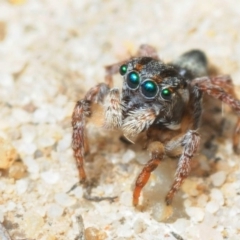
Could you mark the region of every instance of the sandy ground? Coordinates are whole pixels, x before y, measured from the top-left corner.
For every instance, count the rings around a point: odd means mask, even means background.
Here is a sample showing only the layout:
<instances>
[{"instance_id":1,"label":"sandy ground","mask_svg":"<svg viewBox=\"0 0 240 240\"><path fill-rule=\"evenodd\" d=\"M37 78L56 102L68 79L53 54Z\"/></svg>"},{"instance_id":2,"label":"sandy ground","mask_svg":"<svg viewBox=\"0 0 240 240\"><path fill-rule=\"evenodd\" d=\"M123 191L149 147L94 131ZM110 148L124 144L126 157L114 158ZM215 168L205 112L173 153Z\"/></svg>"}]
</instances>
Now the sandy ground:
<instances>
[{"instance_id":1,"label":"sandy ground","mask_svg":"<svg viewBox=\"0 0 240 240\"><path fill-rule=\"evenodd\" d=\"M147 1L71 0L44 0L14 1L0 0L0 137L4 147L3 152L10 148L14 157L18 155L18 161L6 170L1 171L0 186L0 221L9 233L12 239L71 240L82 239L93 240L114 239L121 240L125 239L172 240L180 239L207 240L240 239L240 199L239 192L240 180L239 157L232 152L230 130L236 119L226 106L212 118L211 126L200 129L204 140L202 149L193 162L191 175L175 198L173 205L173 215L166 220L164 198L172 182L177 161L166 160L153 174L141 197L141 206L135 209L132 205L132 189L137 175L148 158L148 154L139 147L134 145L129 146L119 141L120 133L107 133L91 125L88 127L91 145L91 153L86 162L86 170L89 179L95 179L91 195L101 197L118 197L111 201L107 200L98 202L90 201L84 198L86 190L81 186L77 186L73 191L67 192L79 179L71 148L71 115L75 102L83 97L86 90L104 80L104 66L127 58L134 54L140 44L146 43L155 46L163 60L170 61L189 49L199 48L206 52L210 62L221 73L231 74L235 84L240 85L240 17L239 13L240 3L236 0L193 1L189 0L176 1L158 0ZM215 121L221 121L220 129L215 128ZM9 239L4 234L0 228L1 239ZM116 84L120 84L120 78L116 77ZM204 144L209 139L210 145Z\"/></svg>"}]
</instances>

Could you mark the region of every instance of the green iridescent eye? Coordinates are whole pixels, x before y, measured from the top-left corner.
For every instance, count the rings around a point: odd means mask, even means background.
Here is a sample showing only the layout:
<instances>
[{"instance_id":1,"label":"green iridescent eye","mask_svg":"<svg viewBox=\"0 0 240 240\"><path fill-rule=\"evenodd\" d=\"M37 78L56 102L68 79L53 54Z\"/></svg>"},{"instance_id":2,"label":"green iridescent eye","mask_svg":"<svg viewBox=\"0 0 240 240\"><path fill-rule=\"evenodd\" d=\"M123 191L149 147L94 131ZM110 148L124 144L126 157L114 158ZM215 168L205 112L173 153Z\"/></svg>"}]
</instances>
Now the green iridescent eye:
<instances>
[{"instance_id":1,"label":"green iridescent eye","mask_svg":"<svg viewBox=\"0 0 240 240\"><path fill-rule=\"evenodd\" d=\"M159 89L157 85L154 81L150 80L148 80L144 81L141 85L141 91L143 95L147 98L154 98L158 93Z\"/></svg>"},{"instance_id":2,"label":"green iridescent eye","mask_svg":"<svg viewBox=\"0 0 240 240\"><path fill-rule=\"evenodd\" d=\"M134 72L130 72L127 76L127 84L129 88L133 89L137 89L139 85L140 79L139 75L138 73L133 71Z\"/></svg>"},{"instance_id":3,"label":"green iridescent eye","mask_svg":"<svg viewBox=\"0 0 240 240\"><path fill-rule=\"evenodd\" d=\"M163 99L168 100L171 98L172 93L170 89L166 88L167 89L163 89L161 92L161 95Z\"/></svg>"},{"instance_id":4,"label":"green iridescent eye","mask_svg":"<svg viewBox=\"0 0 240 240\"><path fill-rule=\"evenodd\" d=\"M120 74L122 75L126 74L127 70L127 65L123 64L125 65L122 65L119 69Z\"/></svg>"}]
</instances>

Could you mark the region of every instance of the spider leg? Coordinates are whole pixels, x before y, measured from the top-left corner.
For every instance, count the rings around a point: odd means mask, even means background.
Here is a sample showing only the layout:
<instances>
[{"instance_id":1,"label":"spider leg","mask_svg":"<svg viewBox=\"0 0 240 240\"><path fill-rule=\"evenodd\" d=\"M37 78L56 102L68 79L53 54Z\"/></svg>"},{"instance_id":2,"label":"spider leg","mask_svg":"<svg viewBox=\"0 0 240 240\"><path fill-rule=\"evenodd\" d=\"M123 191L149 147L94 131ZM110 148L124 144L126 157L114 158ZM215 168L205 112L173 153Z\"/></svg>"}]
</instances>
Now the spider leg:
<instances>
[{"instance_id":1,"label":"spider leg","mask_svg":"<svg viewBox=\"0 0 240 240\"><path fill-rule=\"evenodd\" d=\"M233 87L232 81L230 76L224 75L222 76L218 76L210 78L208 77L203 77L194 79L191 83L193 85L197 86L199 90L200 90L217 99L218 99L227 104L231 107L236 111L239 116L240 114L240 101L237 99L236 94ZM233 149L236 153L239 151L240 131L240 117L238 117L238 118L233 135L232 140L233 138Z\"/></svg>"},{"instance_id":2,"label":"spider leg","mask_svg":"<svg viewBox=\"0 0 240 240\"><path fill-rule=\"evenodd\" d=\"M79 173L80 181L83 182L86 180L86 176L84 168L84 156L86 152L87 149L88 152L88 146L86 132L85 134L86 117L89 117L91 114L91 103L96 102L98 103L103 101L104 96L109 92L109 88L106 84L102 83L90 89L85 96L83 100L78 101L75 106L72 117L72 126L73 130L72 139L72 147L76 161Z\"/></svg>"},{"instance_id":3,"label":"spider leg","mask_svg":"<svg viewBox=\"0 0 240 240\"><path fill-rule=\"evenodd\" d=\"M232 80L229 76L223 76L225 77L219 76L216 77L211 79L211 82L215 85L217 85L223 89L229 94L232 95L236 100L237 98L237 97ZM234 129L233 136L232 135L233 143L233 148L236 153L239 153L240 131L240 117L238 117L238 119Z\"/></svg>"},{"instance_id":4,"label":"spider leg","mask_svg":"<svg viewBox=\"0 0 240 240\"><path fill-rule=\"evenodd\" d=\"M179 189L183 182L188 176L190 171L190 160L191 160L199 145L200 137L198 133L194 130L189 130L184 137L182 143L184 146L183 151L180 157L178 164L178 166L173 184L165 199L166 204L169 205L172 203L172 200L175 194Z\"/></svg>"},{"instance_id":5,"label":"spider leg","mask_svg":"<svg viewBox=\"0 0 240 240\"><path fill-rule=\"evenodd\" d=\"M143 187L145 186L149 179L151 172L155 170L162 160L164 155L164 147L162 143L158 142L152 142L149 146L148 150L151 152L151 158L148 162L144 167L141 172L137 178L133 194L133 205L136 206L138 205L139 199L140 194Z\"/></svg>"},{"instance_id":6,"label":"spider leg","mask_svg":"<svg viewBox=\"0 0 240 240\"><path fill-rule=\"evenodd\" d=\"M155 59L159 60L158 54L156 49L153 47L147 44L141 44L139 48L136 55L138 57L151 57Z\"/></svg>"}]
</instances>

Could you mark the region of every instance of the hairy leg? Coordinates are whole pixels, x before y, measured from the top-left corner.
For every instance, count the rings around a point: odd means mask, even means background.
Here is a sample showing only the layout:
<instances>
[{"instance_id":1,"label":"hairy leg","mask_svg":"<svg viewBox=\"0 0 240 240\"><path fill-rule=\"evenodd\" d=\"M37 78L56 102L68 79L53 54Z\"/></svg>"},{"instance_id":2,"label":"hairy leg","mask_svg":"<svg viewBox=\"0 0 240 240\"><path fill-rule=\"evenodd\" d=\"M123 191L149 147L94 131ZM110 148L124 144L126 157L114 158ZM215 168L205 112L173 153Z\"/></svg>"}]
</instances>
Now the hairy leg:
<instances>
[{"instance_id":1,"label":"hairy leg","mask_svg":"<svg viewBox=\"0 0 240 240\"><path fill-rule=\"evenodd\" d=\"M217 99L218 99L227 104L234 109L237 113L239 115L240 115L240 101L237 99L232 82L231 77L227 75L222 75L224 76L218 76L210 78L211 77L203 77L194 79L191 84L197 86L200 90ZM239 116L236 124L235 129L233 135L233 148L235 152L239 153L240 129L240 116Z\"/></svg>"},{"instance_id":2,"label":"hairy leg","mask_svg":"<svg viewBox=\"0 0 240 240\"><path fill-rule=\"evenodd\" d=\"M211 78L211 82L215 85L216 85L222 88L226 92L232 96L236 99L237 99L237 97L232 80L229 76L222 77L222 76L217 77L213 78ZM240 116L239 116L236 124L234 130L232 138L233 140L233 149L236 153L240 153L239 145L240 139Z\"/></svg>"},{"instance_id":3,"label":"hairy leg","mask_svg":"<svg viewBox=\"0 0 240 240\"><path fill-rule=\"evenodd\" d=\"M105 84L99 84L89 90L83 100L78 101L75 106L72 116L72 126L73 130L72 139L72 146L78 169L79 173L80 181L83 182L86 180L86 176L84 168L84 156L86 152L87 149L88 152L88 148L87 137L85 131L85 126L86 124L85 119L91 115L91 103L96 102L102 102L105 95L109 92L109 87Z\"/></svg>"},{"instance_id":4,"label":"hairy leg","mask_svg":"<svg viewBox=\"0 0 240 240\"><path fill-rule=\"evenodd\" d=\"M159 142L153 142L149 145L148 150L150 153L151 151L151 158L148 162L144 167L138 177L135 184L135 188L133 194L133 205L136 206L138 205L139 199L140 194L143 187L145 186L149 179L151 172L155 170L162 160L164 155L164 146Z\"/></svg>"},{"instance_id":5,"label":"hairy leg","mask_svg":"<svg viewBox=\"0 0 240 240\"><path fill-rule=\"evenodd\" d=\"M188 177L190 170L190 161L198 148L199 144L200 138L197 132L192 130L191 130L186 133L186 134L183 139L182 143L184 146L182 154L180 157L174 181L170 190L167 195L165 199L167 205L170 205L176 192L178 191L184 180Z\"/></svg>"}]
</instances>

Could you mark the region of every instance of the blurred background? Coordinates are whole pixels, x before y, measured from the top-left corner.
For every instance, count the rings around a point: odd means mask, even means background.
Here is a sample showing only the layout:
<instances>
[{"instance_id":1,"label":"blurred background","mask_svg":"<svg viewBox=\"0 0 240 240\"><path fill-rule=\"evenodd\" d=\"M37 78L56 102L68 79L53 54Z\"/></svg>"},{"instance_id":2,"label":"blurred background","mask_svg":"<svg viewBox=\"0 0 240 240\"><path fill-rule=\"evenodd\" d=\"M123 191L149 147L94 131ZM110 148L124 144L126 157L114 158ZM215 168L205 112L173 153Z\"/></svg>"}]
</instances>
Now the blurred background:
<instances>
[{"instance_id":1,"label":"blurred background","mask_svg":"<svg viewBox=\"0 0 240 240\"><path fill-rule=\"evenodd\" d=\"M149 44L154 46L163 60L167 62L173 60L182 53L193 48L202 49L207 55L211 64L221 73L231 75L235 84L240 85L240 2L236 0L193 1L189 0L174 1L164 0L121 1L99 0L0 0L0 135L2 143L2 167L0 183L0 220L14 239L26 238L31 239L82 239L81 234L85 233L88 239L221 239L239 239L239 198L237 194L240 178L238 157L232 153L230 140L222 141L221 152L217 152L217 156L226 161L221 161L210 171L208 162L202 157L201 167L209 174L204 177L196 175L190 178L189 185L177 197L179 202L174 205L175 216L168 224L162 223L164 208L163 199L173 177L176 163L166 163L152 178L143 196L143 208L139 210L131 206L132 189L134 181L148 155L133 148L129 149L117 140L112 140L100 133L92 134L92 161L85 164L89 176L99 178L97 185L91 190L94 196L119 196L113 204L107 201L98 203L86 201L83 197L84 190L80 185L70 194L65 193L79 180L71 149L71 115L75 102L83 97L85 92L97 83L104 80L104 66L129 58L136 52L140 44ZM12 152L11 157L6 153L10 148ZM81 214L83 223L78 219ZM97 152L104 147L105 151Z\"/></svg>"}]
</instances>

